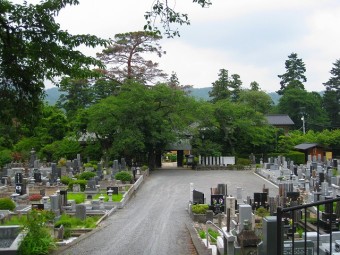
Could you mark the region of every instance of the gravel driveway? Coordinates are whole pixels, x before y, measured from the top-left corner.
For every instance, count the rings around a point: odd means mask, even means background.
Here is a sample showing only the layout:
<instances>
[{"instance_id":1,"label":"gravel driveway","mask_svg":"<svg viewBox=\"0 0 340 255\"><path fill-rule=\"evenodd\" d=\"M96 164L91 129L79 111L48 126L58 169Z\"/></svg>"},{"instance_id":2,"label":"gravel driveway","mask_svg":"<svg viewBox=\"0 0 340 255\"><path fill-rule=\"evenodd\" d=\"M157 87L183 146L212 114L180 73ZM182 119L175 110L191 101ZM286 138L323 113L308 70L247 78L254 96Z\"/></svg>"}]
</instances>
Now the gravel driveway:
<instances>
[{"instance_id":1,"label":"gravel driveway","mask_svg":"<svg viewBox=\"0 0 340 255\"><path fill-rule=\"evenodd\" d=\"M191 241L185 222L191 221L187 211L187 206L190 196L190 189L189 184L194 183L194 188L204 193L210 203L210 187L217 187L217 183L224 183L228 184L228 194L236 196L236 187L242 187L244 199L247 195L253 196L253 192L261 192L264 183L269 189L270 196L275 196L278 192L277 188L255 174L251 171L203 171L181 170L158 170L151 173L149 177L124 208L119 210L102 223L102 227L97 231L63 251L56 254L70 255L68 254L115 255L113 254L126 255L142 254L149 255L164 255L168 254L185 255L192 255L196 254L195 249Z\"/></svg>"}]
</instances>

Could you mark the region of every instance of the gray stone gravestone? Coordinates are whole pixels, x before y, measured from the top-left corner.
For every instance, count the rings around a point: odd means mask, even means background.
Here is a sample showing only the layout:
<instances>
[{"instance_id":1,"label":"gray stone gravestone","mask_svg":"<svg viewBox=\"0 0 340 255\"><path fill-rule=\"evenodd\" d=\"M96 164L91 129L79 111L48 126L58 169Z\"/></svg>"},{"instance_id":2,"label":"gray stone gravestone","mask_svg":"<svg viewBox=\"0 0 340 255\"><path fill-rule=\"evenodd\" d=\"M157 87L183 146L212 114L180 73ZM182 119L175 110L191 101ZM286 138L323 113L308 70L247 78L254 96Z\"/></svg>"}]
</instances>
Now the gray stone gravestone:
<instances>
[{"instance_id":1,"label":"gray stone gravestone","mask_svg":"<svg viewBox=\"0 0 340 255\"><path fill-rule=\"evenodd\" d=\"M124 171L126 170L126 163L125 158L121 158L121 170Z\"/></svg>"},{"instance_id":2,"label":"gray stone gravestone","mask_svg":"<svg viewBox=\"0 0 340 255\"><path fill-rule=\"evenodd\" d=\"M75 210L75 217L79 219L84 220L86 219L86 206L81 204L77 204Z\"/></svg>"}]
</instances>

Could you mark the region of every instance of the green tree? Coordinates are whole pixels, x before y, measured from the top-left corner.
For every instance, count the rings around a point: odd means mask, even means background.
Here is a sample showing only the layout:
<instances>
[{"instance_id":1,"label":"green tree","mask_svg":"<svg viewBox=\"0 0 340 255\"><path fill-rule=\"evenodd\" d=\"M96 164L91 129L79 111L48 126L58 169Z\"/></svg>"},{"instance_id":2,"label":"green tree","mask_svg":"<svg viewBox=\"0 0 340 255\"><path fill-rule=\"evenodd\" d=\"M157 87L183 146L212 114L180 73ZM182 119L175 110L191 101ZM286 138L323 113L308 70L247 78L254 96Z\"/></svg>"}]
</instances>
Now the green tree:
<instances>
[{"instance_id":1,"label":"green tree","mask_svg":"<svg viewBox=\"0 0 340 255\"><path fill-rule=\"evenodd\" d=\"M278 106L278 112L284 114L288 114L295 124L295 129L301 129L303 124L301 119L303 115L305 120L306 125L306 129L321 130L325 128L329 127L329 121L326 113L322 107L322 98L318 93L314 92L308 92L304 90L297 88L291 88L286 91L280 99Z\"/></svg>"},{"instance_id":2,"label":"green tree","mask_svg":"<svg viewBox=\"0 0 340 255\"><path fill-rule=\"evenodd\" d=\"M275 134L275 130L264 121L264 115L256 111L252 108L242 103L235 103L228 100L220 100L214 104L209 103L201 104L198 114L198 120L199 125L197 129L199 131L194 135L193 143L194 151L199 154L207 156L232 155L255 152L263 152L269 150L274 141Z\"/></svg>"},{"instance_id":3,"label":"green tree","mask_svg":"<svg viewBox=\"0 0 340 255\"><path fill-rule=\"evenodd\" d=\"M255 81L254 81L250 83L250 90L255 91L259 91L260 89L260 85Z\"/></svg>"},{"instance_id":4,"label":"green tree","mask_svg":"<svg viewBox=\"0 0 340 255\"><path fill-rule=\"evenodd\" d=\"M332 76L329 79L324 85L326 89L323 99L323 104L326 110L331 121L331 126L334 128L339 128L340 126L340 59L339 59L332 65L334 65L330 72Z\"/></svg>"},{"instance_id":5,"label":"green tree","mask_svg":"<svg viewBox=\"0 0 340 255\"><path fill-rule=\"evenodd\" d=\"M270 112L273 105L273 102L270 96L266 93L262 91L256 90L243 90L239 93L239 97L238 102L240 102L251 107L256 111L266 114Z\"/></svg>"},{"instance_id":6,"label":"green tree","mask_svg":"<svg viewBox=\"0 0 340 255\"><path fill-rule=\"evenodd\" d=\"M281 86L279 91L276 92L280 95L283 95L287 89L292 88L297 88L303 90L304 90L304 87L303 82L304 82L308 81L305 75L306 70L305 65L302 59L297 57L297 53L291 53L285 63L286 72L283 74L277 76L281 79L280 84Z\"/></svg>"},{"instance_id":7,"label":"green tree","mask_svg":"<svg viewBox=\"0 0 340 255\"><path fill-rule=\"evenodd\" d=\"M155 165L155 158L156 152L160 152L168 143L176 141L184 130L188 127L189 121L192 121L192 117L195 105L193 99L185 96L184 92L178 90L174 90L165 85L160 84L150 88L141 85L137 83L124 84L121 93L114 97L109 97L92 106L88 111L89 122L87 131L96 133L98 139L102 145L103 150L114 156L124 156L130 159L137 155L148 155L149 166L152 170Z\"/></svg>"},{"instance_id":8,"label":"green tree","mask_svg":"<svg viewBox=\"0 0 340 255\"><path fill-rule=\"evenodd\" d=\"M59 77L64 75L73 76L90 76L94 74L91 70L94 66L102 67L101 62L95 58L86 56L77 49L80 45L84 45L88 47L94 47L98 45L105 46L108 42L91 35L72 35L66 31L60 29L59 24L55 22L55 18L66 5L74 5L78 4L78 0L43 0L38 4L34 5L26 2L22 4L14 4L10 1L4 0L1 4L0 29L0 89L1 119L16 116L22 119L31 119L35 116L29 113L35 112L39 106L43 93L44 83L45 79L54 81L54 77Z\"/></svg>"},{"instance_id":9,"label":"green tree","mask_svg":"<svg viewBox=\"0 0 340 255\"><path fill-rule=\"evenodd\" d=\"M88 80L86 79L74 79L66 77L62 79L60 84L59 91L66 93L61 94L58 100L56 105L60 108L65 110L69 119L75 116L78 110L88 108L92 104L93 100L93 91Z\"/></svg>"},{"instance_id":10,"label":"green tree","mask_svg":"<svg viewBox=\"0 0 340 255\"><path fill-rule=\"evenodd\" d=\"M179 32L177 28L173 28L173 24L185 25L189 25L190 21L187 14L184 14L176 11L172 6L176 6L175 0L174 2L166 0L156 0L153 5L150 11L145 12L145 18L147 23L144 27L145 30L155 31L157 33L161 33L157 25L158 21L162 26L164 30L165 35L169 37L179 36ZM210 0L193 0L193 2L198 4L202 7L208 7L212 4Z\"/></svg>"},{"instance_id":11,"label":"green tree","mask_svg":"<svg viewBox=\"0 0 340 255\"><path fill-rule=\"evenodd\" d=\"M220 71L218 75L219 76L218 80L212 83L212 88L208 96L212 98L211 102L216 102L224 99L237 100L239 93L241 89L242 81L240 80L240 76L237 74L233 74L229 78L228 70L224 69L220 69Z\"/></svg>"},{"instance_id":12,"label":"green tree","mask_svg":"<svg viewBox=\"0 0 340 255\"><path fill-rule=\"evenodd\" d=\"M166 76L158 67L158 63L152 62L154 61L144 59L143 55L150 53L156 54L159 57L165 54L158 42L162 37L152 32L139 31L137 32L132 32L120 34L116 34L112 44L106 48L101 53L97 53L98 58L110 68L107 71L109 77L111 77L122 83L126 80L135 80L143 84L151 83L160 78L165 78Z\"/></svg>"}]
</instances>

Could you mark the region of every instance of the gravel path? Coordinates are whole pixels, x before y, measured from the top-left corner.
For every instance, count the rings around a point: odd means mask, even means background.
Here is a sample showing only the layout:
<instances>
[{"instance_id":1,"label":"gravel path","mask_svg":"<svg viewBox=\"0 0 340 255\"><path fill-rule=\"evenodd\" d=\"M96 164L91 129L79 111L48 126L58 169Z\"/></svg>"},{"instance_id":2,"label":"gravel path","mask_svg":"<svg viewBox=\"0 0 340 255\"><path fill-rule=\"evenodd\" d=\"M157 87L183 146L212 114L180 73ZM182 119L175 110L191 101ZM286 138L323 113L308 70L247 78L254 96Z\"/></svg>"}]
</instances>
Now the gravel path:
<instances>
[{"instance_id":1,"label":"gravel path","mask_svg":"<svg viewBox=\"0 0 340 255\"><path fill-rule=\"evenodd\" d=\"M217 187L217 183L224 183L228 184L228 194L236 195L236 188L241 186L244 190L242 196L253 195L253 192L261 192L264 183L267 186L272 197L278 193L278 189L250 171L202 171L180 170L158 170L151 173L150 177L146 181L123 209L119 210L106 220L104 221L101 229L62 252L57 253L64 255L76 254L107 255L132 255L136 254L155 255L163 254L192 255L196 254L187 229L186 230L185 222L191 221L187 211L187 205L190 195L189 183L194 183L194 188L204 193L210 203L210 187Z\"/></svg>"}]
</instances>

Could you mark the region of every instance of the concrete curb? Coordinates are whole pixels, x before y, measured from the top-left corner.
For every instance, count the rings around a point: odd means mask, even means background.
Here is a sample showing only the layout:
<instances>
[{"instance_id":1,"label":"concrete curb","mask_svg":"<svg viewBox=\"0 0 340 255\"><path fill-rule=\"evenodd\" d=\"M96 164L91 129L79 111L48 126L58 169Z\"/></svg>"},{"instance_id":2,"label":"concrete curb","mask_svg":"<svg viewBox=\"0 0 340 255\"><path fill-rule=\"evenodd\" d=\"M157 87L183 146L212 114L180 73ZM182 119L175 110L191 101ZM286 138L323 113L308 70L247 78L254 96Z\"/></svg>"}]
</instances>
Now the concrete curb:
<instances>
[{"instance_id":1,"label":"concrete curb","mask_svg":"<svg viewBox=\"0 0 340 255\"><path fill-rule=\"evenodd\" d=\"M207 249L207 248L203 243L202 241L197 234L197 233L192 224L193 223L186 223L186 226L188 230L191 237L191 239L198 255L211 255L212 253L210 249Z\"/></svg>"}]
</instances>

